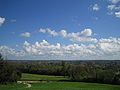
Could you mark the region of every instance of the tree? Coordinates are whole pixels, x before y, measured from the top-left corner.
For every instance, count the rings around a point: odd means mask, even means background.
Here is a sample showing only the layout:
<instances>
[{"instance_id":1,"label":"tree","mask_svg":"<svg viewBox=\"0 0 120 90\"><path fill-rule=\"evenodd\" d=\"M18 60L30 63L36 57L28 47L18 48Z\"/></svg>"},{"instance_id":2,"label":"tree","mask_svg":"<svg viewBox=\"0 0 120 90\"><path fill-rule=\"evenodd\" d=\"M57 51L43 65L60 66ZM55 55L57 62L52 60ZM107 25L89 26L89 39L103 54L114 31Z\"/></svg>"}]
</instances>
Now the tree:
<instances>
[{"instance_id":1,"label":"tree","mask_svg":"<svg viewBox=\"0 0 120 90\"><path fill-rule=\"evenodd\" d=\"M120 84L120 71L116 72L118 73L115 73L114 77L113 84Z\"/></svg>"},{"instance_id":2,"label":"tree","mask_svg":"<svg viewBox=\"0 0 120 90\"><path fill-rule=\"evenodd\" d=\"M71 68L69 72L69 76L71 80L76 81L83 81L87 79L88 75L87 70L86 72L86 67L83 65L76 65L78 66L73 65L72 67L71 65Z\"/></svg>"},{"instance_id":3,"label":"tree","mask_svg":"<svg viewBox=\"0 0 120 90\"><path fill-rule=\"evenodd\" d=\"M0 83L3 84L7 84L9 82L15 82L21 78L21 73L17 70L16 69L13 65L9 64L6 60L5 62L4 59L0 53Z\"/></svg>"},{"instance_id":4,"label":"tree","mask_svg":"<svg viewBox=\"0 0 120 90\"><path fill-rule=\"evenodd\" d=\"M67 76L68 75L68 71L69 65L64 61L61 62L62 69L61 67L61 72L63 76Z\"/></svg>"}]
</instances>

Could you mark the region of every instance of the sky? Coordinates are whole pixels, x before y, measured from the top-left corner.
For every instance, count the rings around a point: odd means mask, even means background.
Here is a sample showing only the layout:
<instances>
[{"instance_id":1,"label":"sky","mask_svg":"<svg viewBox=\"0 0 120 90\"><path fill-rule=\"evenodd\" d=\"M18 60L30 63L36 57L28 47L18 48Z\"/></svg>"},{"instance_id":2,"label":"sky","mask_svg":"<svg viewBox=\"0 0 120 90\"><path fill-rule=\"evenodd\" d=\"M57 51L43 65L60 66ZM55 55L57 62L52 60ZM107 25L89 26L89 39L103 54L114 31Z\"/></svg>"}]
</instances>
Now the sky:
<instances>
[{"instance_id":1,"label":"sky","mask_svg":"<svg viewBox=\"0 0 120 90\"><path fill-rule=\"evenodd\" d=\"M11 60L120 60L120 0L0 0L0 52L6 59Z\"/></svg>"}]
</instances>

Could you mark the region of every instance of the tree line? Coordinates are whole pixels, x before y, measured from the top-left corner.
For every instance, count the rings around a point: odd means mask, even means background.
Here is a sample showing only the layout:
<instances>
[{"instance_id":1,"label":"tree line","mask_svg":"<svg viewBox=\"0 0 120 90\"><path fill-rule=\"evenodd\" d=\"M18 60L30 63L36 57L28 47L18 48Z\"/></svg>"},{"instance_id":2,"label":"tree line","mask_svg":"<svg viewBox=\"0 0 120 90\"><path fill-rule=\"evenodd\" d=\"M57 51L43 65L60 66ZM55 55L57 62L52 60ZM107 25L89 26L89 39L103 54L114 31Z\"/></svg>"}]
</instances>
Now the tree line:
<instances>
[{"instance_id":1,"label":"tree line","mask_svg":"<svg viewBox=\"0 0 120 90\"><path fill-rule=\"evenodd\" d=\"M116 84L120 84L120 65L116 65L112 64L113 65L107 65L103 66L102 64L102 66L88 63L87 64L81 65L75 65L71 66L70 70L68 74L69 78L73 81L77 81L90 82L101 83Z\"/></svg>"},{"instance_id":2,"label":"tree line","mask_svg":"<svg viewBox=\"0 0 120 90\"><path fill-rule=\"evenodd\" d=\"M48 61L46 62L42 62L38 61L34 62L35 61L30 62L32 61L26 61L28 62L23 62L15 64L17 65L19 70L24 73L38 74L43 75L51 75L62 76L66 76L68 77L70 81L75 81L90 82L103 83L116 84L120 84L120 61L116 62L117 61L102 61L96 62L98 61L93 61L85 62L87 61L77 63L75 63L79 61L72 62L62 61L60 61L56 62L56 63Z\"/></svg>"},{"instance_id":3,"label":"tree line","mask_svg":"<svg viewBox=\"0 0 120 90\"><path fill-rule=\"evenodd\" d=\"M9 61L3 60L2 55L0 55L0 83L15 82L18 80L20 80L22 72L23 73L29 73L33 74L48 75L63 76L68 77L70 81L90 82L103 83L116 84L120 84L120 61L86 61L16 61Z\"/></svg>"}]
</instances>

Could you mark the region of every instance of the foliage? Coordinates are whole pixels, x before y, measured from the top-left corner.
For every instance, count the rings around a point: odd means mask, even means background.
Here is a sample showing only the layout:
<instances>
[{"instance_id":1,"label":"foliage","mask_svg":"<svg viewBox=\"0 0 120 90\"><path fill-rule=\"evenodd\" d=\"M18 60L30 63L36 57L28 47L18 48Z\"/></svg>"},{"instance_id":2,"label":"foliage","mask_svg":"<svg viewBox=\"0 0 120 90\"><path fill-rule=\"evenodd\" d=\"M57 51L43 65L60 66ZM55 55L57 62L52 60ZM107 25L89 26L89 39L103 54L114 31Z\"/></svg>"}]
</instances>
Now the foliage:
<instances>
[{"instance_id":1,"label":"foliage","mask_svg":"<svg viewBox=\"0 0 120 90\"><path fill-rule=\"evenodd\" d=\"M9 61L9 63L11 63L18 69L16 70L20 70L23 73L29 73L34 74L47 75L62 76L66 77L66 76L72 81L77 81L90 82L105 83L116 84L120 84L120 61L108 61L110 60L104 61L98 61L100 60L92 61L46 61L42 60L44 61Z\"/></svg>"},{"instance_id":2,"label":"foliage","mask_svg":"<svg viewBox=\"0 0 120 90\"><path fill-rule=\"evenodd\" d=\"M94 65L90 65L84 64L86 65L75 65L71 66L71 70L69 72L69 76L72 81L79 81L92 82L105 83L116 84L120 84L120 71L115 70L115 68L111 68L105 67L103 69L103 66L100 66L98 67ZM116 69L118 69L117 66Z\"/></svg>"},{"instance_id":3,"label":"foliage","mask_svg":"<svg viewBox=\"0 0 120 90\"><path fill-rule=\"evenodd\" d=\"M15 69L15 67L7 62L6 60L5 62L1 54L0 55L0 83L3 84L7 84L9 82L15 82L20 79L21 75L21 73Z\"/></svg>"}]
</instances>

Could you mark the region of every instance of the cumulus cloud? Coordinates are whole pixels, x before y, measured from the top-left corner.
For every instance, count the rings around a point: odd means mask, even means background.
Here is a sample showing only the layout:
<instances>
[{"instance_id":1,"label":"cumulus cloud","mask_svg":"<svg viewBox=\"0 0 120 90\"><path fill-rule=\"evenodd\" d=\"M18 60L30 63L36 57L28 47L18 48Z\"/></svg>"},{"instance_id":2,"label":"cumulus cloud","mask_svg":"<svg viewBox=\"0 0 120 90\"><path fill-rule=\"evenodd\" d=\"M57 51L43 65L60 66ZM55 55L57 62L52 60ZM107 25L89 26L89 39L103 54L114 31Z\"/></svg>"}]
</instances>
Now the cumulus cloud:
<instances>
[{"instance_id":1,"label":"cumulus cloud","mask_svg":"<svg viewBox=\"0 0 120 90\"><path fill-rule=\"evenodd\" d=\"M5 18L0 17L0 25L1 27L3 23L4 25L5 19Z\"/></svg>"},{"instance_id":2,"label":"cumulus cloud","mask_svg":"<svg viewBox=\"0 0 120 90\"><path fill-rule=\"evenodd\" d=\"M68 30L62 30L58 32L54 31L55 30L45 29L40 29L39 32L44 33L46 33L53 36L58 36L69 39L70 40L74 42L97 42L97 39L93 38L92 37L93 32L92 29L88 28L86 29L82 30L84 31L78 32L72 32L70 33L66 31Z\"/></svg>"},{"instance_id":3,"label":"cumulus cloud","mask_svg":"<svg viewBox=\"0 0 120 90\"><path fill-rule=\"evenodd\" d=\"M44 29L41 28L39 31L39 32L46 33L47 33L53 36L57 36L58 35L56 31L55 33L55 31L48 28Z\"/></svg>"},{"instance_id":4,"label":"cumulus cloud","mask_svg":"<svg viewBox=\"0 0 120 90\"><path fill-rule=\"evenodd\" d=\"M115 9L116 11L120 11L120 6L116 6Z\"/></svg>"},{"instance_id":5,"label":"cumulus cloud","mask_svg":"<svg viewBox=\"0 0 120 90\"><path fill-rule=\"evenodd\" d=\"M22 35L20 36L28 38L32 35L28 32L25 32L20 34Z\"/></svg>"},{"instance_id":6,"label":"cumulus cloud","mask_svg":"<svg viewBox=\"0 0 120 90\"><path fill-rule=\"evenodd\" d=\"M42 27L39 31L39 32L46 33L47 30L46 29L42 29Z\"/></svg>"},{"instance_id":7,"label":"cumulus cloud","mask_svg":"<svg viewBox=\"0 0 120 90\"><path fill-rule=\"evenodd\" d=\"M72 55L79 55L80 56L84 54L87 55L91 55L95 54L91 49L90 51L90 47L92 49L95 47L91 45L91 46L80 45L76 44L64 45L60 45L62 44L58 43L54 45L53 45L49 43L45 40L43 40L43 41L39 43L40 42L36 42L34 45L30 45L24 46L24 50L28 53L31 54L35 55L33 54L38 55L42 55L40 54L45 55L50 55L48 56L55 55L61 56Z\"/></svg>"},{"instance_id":8,"label":"cumulus cloud","mask_svg":"<svg viewBox=\"0 0 120 90\"><path fill-rule=\"evenodd\" d=\"M109 0L111 3L116 4L120 2L120 0Z\"/></svg>"},{"instance_id":9,"label":"cumulus cloud","mask_svg":"<svg viewBox=\"0 0 120 90\"><path fill-rule=\"evenodd\" d=\"M66 30L62 30L61 29L60 34L62 37L66 37L67 35L67 31Z\"/></svg>"},{"instance_id":10,"label":"cumulus cloud","mask_svg":"<svg viewBox=\"0 0 120 90\"><path fill-rule=\"evenodd\" d=\"M112 5L108 5L108 12L109 10L108 15L113 15L118 18L120 18L120 6Z\"/></svg>"},{"instance_id":11,"label":"cumulus cloud","mask_svg":"<svg viewBox=\"0 0 120 90\"><path fill-rule=\"evenodd\" d=\"M116 17L119 18L120 18L120 10L119 12L115 12Z\"/></svg>"},{"instance_id":12,"label":"cumulus cloud","mask_svg":"<svg viewBox=\"0 0 120 90\"><path fill-rule=\"evenodd\" d=\"M66 38L67 38L74 42L95 42L96 44L97 40L97 39L91 37L92 35L92 30L90 29L84 29L83 31L74 33L75 32L69 33L67 34Z\"/></svg>"},{"instance_id":13,"label":"cumulus cloud","mask_svg":"<svg viewBox=\"0 0 120 90\"><path fill-rule=\"evenodd\" d=\"M44 40L40 42L35 42L34 44L28 43L30 42L25 41L23 45L23 49L19 51L16 50L6 46L0 46L0 52L5 55L9 56L24 57L29 57L29 59L32 55L32 58L35 57L34 59L38 57L38 59L68 59L66 60L74 59L72 60L80 59L78 60L83 59L118 59L120 58L119 54L120 56L120 38L115 38L111 37L111 38L104 39L104 38L99 39L97 43L87 44L88 45L84 44L79 44L73 43L75 44L62 45L59 43L54 44L50 44L48 41ZM115 57L113 56L116 55Z\"/></svg>"},{"instance_id":14,"label":"cumulus cloud","mask_svg":"<svg viewBox=\"0 0 120 90\"><path fill-rule=\"evenodd\" d=\"M120 18L120 6L112 5L108 5L107 9L108 7L108 15L113 15L118 18Z\"/></svg>"},{"instance_id":15,"label":"cumulus cloud","mask_svg":"<svg viewBox=\"0 0 120 90\"><path fill-rule=\"evenodd\" d=\"M90 56L92 57L96 57L96 55L98 60L100 58L98 58L99 56L103 57L107 57L107 55L111 55L111 57L114 55L119 55L120 53L120 38L111 38L113 37L106 39L101 38L103 39L99 39L97 43L93 44L87 44L89 45L81 44L76 44L62 45L59 43L55 44L51 44L45 40L44 40L41 42L37 42L34 44L30 44L30 43L25 46L24 47L25 52L26 52L33 55L45 55L54 57L55 56L62 58L62 57L66 57L70 59L70 58L74 57L74 60L77 56L80 60L81 57L85 58L89 58ZM113 58L108 58L111 59Z\"/></svg>"},{"instance_id":16,"label":"cumulus cloud","mask_svg":"<svg viewBox=\"0 0 120 90\"><path fill-rule=\"evenodd\" d=\"M29 46L30 45L26 40L24 43L24 46Z\"/></svg>"},{"instance_id":17,"label":"cumulus cloud","mask_svg":"<svg viewBox=\"0 0 120 90\"><path fill-rule=\"evenodd\" d=\"M82 31L81 30L81 35L86 36L91 36L92 34L92 30L90 29L86 29Z\"/></svg>"},{"instance_id":18,"label":"cumulus cloud","mask_svg":"<svg viewBox=\"0 0 120 90\"><path fill-rule=\"evenodd\" d=\"M0 46L0 52L3 56L7 56L10 57L8 56L19 57L23 57L25 54L26 53L22 50L17 51L17 50L4 45L2 46Z\"/></svg>"},{"instance_id":19,"label":"cumulus cloud","mask_svg":"<svg viewBox=\"0 0 120 90\"><path fill-rule=\"evenodd\" d=\"M118 59L120 58L119 56L117 56L118 55L120 54L120 38L109 38L109 39L100 39L97 45L98 45L99 48L103 56L103 54L106 55L106 57L110 55L112 56L115 56L116 55L116 57L119 57ZM113 58L114 59L115 57ZM112 57L111 57L112 58Z\"/></svg>"},{"instance_id":20,"label":"cumulus cloud","mask_svg":"<svg viewBox=\"0 0 120 90\"><path fill-rule=\"evenodd\" d=\"M120 3L120 0L108 0L112 3L107 6L108 12L107 11L108 15L113 15L118 18L120 18L120 5L117 3Z\"/></svg>"},{"instance_id":21,"label":"cumulus cloud","mask_svg":"<svg viewBox=\"0 0 120 90\"><path fill-rule=\"evenodd\" d=\"M94 4L92 8L93 11L97 11L101 8L97 5L99 4Z\"/></svg>"},{"instance_id":22,"label":"cumulus cloud","mask_svg":"<svg viewBox=\"0 0 120 90\"><path fill-rule=\"evenodd\" d=\"M113 4L109 5L106 7L110 10L114 10L116 6L117 5L111 5Z\"/></svg>"}]
</instances>

